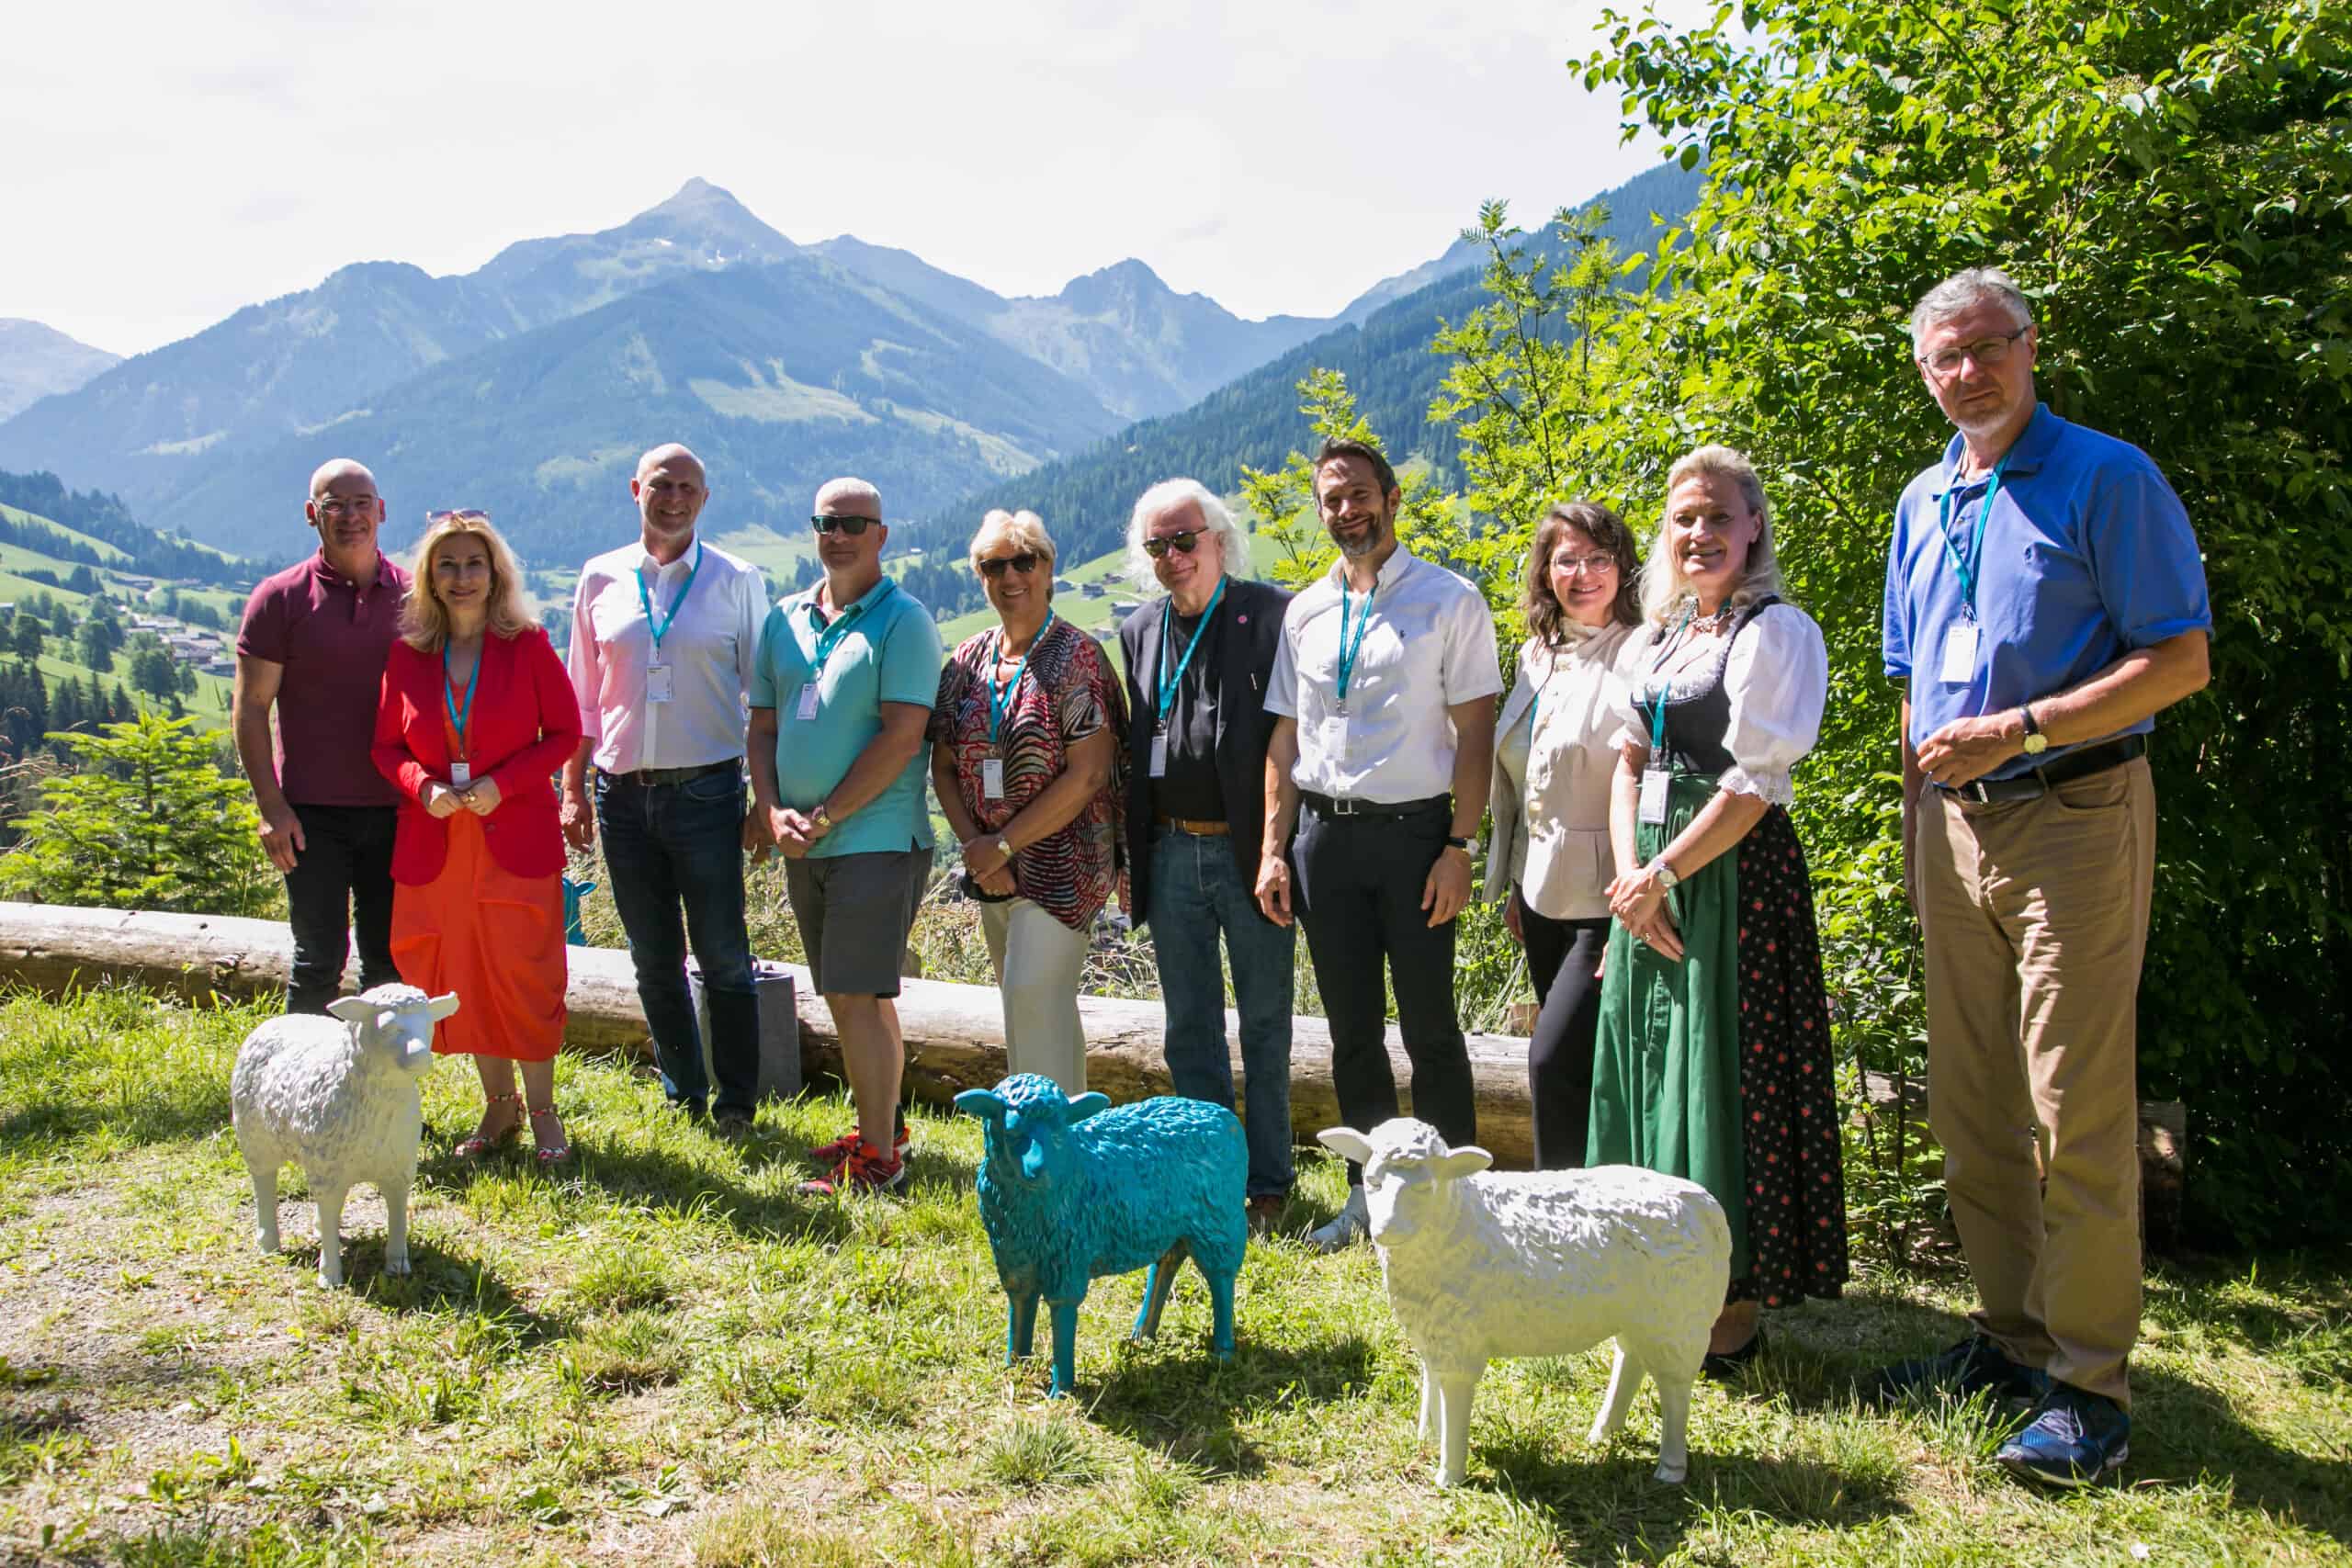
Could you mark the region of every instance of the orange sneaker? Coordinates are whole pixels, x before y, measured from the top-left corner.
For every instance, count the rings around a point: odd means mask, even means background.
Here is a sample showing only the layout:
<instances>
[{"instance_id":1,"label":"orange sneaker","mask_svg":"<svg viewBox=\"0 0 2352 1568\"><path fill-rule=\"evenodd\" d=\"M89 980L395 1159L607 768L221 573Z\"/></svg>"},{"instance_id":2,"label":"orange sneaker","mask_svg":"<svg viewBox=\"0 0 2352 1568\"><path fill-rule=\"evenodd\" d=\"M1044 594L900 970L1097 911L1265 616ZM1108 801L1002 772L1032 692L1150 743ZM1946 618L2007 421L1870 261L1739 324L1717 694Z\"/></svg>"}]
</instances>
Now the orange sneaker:
<instances>
[{"instance_id":1,"label":"orange sneaker","mask_svg":"<svg viewBox=\"0 0 2352 1568\"><path fill-rule=\"evenodd\" d=\"M905 1180L906 1169L903 1160L879 1153L861 1139L855 1139L852 1150L827 1176L813 1178L797 1185L799 1194L815 1197L831 1197L855 1192L887 1192L896 1189Z\"/></svg>"}]
</instances>

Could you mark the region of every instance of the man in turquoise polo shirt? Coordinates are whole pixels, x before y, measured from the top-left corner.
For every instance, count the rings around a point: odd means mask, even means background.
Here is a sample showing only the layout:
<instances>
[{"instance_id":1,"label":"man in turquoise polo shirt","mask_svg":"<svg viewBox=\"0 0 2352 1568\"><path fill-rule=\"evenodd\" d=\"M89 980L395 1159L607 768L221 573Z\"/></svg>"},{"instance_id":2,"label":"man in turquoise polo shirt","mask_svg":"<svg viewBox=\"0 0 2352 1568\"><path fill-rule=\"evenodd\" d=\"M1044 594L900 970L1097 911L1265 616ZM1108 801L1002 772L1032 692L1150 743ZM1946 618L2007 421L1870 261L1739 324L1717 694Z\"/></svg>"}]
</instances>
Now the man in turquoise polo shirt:
<instances>
[{"instance_id":1,"label":"man in turquoise polo shirt","mask_svg":"<svg viewBox=\"0 0 2352 1568\"><path fill-rule=\"evenodd\" d=\"M748 751L755 803L745 830L748 845L785 856L788 894L813 978L835 1021L859 1125L811 1154L823 1174L802 1185L804 1193L889 1190L904 1180L907 1143L898 1110L904 1051L896 1009L901 954L928 881L933 843L925 795L926 728L943 663L943 645L930 612L883 574L880 560L888 535L875 486L844 477L819 490L811 520L824 581L771 610L763 630L751 691Z\"/></svg>"}]
</instances>

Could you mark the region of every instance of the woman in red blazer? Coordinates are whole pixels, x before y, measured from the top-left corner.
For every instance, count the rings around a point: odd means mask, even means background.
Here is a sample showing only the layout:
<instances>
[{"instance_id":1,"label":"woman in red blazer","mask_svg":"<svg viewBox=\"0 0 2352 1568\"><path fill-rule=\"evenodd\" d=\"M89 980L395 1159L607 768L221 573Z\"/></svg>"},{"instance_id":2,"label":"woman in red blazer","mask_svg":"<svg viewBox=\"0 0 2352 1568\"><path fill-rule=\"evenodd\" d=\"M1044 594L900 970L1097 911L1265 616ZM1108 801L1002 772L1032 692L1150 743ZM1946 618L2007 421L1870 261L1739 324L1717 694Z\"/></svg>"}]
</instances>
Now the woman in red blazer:
<instances>
[{"instance_id":1,"label":"woman in red blazer","mask_svg":"<svg viewBox=\"0 0 2352 1568\"><path fill-rule=\"evenodd\" d=\"M563 1160L570 1149L552 1103L553 1061L567 1022L562 872L566 862L551 775L575 751L582 733L576 697L565 669L528 605L515 558L480 511L432 513L396 640L386 664L371 754L377 767L402 791L393 859L392 956L403 980L435 995L456 991L460 1010L436 1025L435 1051L473 1055L488 1103L477 1130L455 1147L459 1157L476 1157L515 1135L528 1115L541 1163Z\"/></svg>"}]
</instances>

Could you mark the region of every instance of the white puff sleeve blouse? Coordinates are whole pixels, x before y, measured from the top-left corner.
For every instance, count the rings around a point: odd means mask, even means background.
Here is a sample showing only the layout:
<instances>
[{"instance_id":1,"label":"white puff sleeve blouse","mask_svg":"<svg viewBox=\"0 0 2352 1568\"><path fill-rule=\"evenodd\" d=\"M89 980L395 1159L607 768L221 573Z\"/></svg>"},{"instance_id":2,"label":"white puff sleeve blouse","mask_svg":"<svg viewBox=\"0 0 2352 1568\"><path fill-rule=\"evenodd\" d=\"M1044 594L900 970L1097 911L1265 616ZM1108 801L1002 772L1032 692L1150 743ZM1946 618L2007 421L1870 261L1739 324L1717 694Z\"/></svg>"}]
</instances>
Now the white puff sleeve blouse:
<instances>
[{"instance_id":1,"label":"white puff sleeve blouse","mask_svg":"<svg viewBox=\"0 0 2352 1568\"><path fill-rule=\"evenodd\" d=\"M1757 795L1784 807L1793 800L1790 771L1816 743L1826 703L1827 674L1825 639L1817 623L1797 607L1782 603L1768 606L1734 641L1726 663L1724 681L1730 702L1730 722L1725 744L1735 762L1717 781L1723 790Z\"/></svg>"}]
</instances>

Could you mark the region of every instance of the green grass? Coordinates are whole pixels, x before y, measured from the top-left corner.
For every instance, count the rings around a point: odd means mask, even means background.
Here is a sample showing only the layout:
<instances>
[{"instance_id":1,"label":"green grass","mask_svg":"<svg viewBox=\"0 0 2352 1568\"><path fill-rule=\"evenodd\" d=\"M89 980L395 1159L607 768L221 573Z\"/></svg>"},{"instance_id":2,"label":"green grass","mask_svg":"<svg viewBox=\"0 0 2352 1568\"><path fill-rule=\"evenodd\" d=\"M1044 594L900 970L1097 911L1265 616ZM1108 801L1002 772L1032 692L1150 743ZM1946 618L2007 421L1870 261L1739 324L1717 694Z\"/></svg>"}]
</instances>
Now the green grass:
<instances>
[{"instance_id":1,"label":"green grass","mask_svg":"<svg viewBox=\"0 0 2352 1568\"><path fill-rule=\"evenodd\" d=\"M666 1562L750 1564L1225 1562L1840 1564L2339 1562L2352 1559L2352 1301L2340 1259L2283 1258L2152 1276L2130 1484L2067 1496L2022 1490L1988 1461L1997 1428L1980 1408L1865 1411L1846 1392L1858 1372L1954 1334L1952 1283L1865 1275L1845 1301L1774 1318L1770 1348L1742 1387L1696 1395L1688 1486L1653 1484L1656 1400L1645 1393L1625 1437L1597 1452L1581 1440L1606 1376L1606 1353L1497 1365L1481 1385L1466 1487L1440 1493L1413 1432L1418 1377L1367 1253L1322 1259L1289 1241L1254 1249L1239 1287L1238 1359L1208 1359L1205 1292L1188 1273L1157 1345L1126 1345L1140 1276L1099 1281L1082 1309L1075 1399L1047 1404L1043 1364L1001 1365L1003 1306L970 1192L978 1124L919 1112L911 1187L902 1198L816 1202L795 1196L798 1156L845 1121L837 1097L763 1108L754 1141L736 1148L669 1117L641 1068L566 1056L557 1077L578 1163L551 1176L516 1154L460 1167L444 1151L473 1123L480 1092L459 1063L432 1074L409 1279L383 1275L380 1214L362 1190L346 1219L350 1292L321 1292L300 1178L287 1173L284 1256L253 1251L249 1190L228 1127L227 1071L258 1010L200 1011L113 989L62 1002L0 1001L0 1561L242 1564ZM1339 1169L1310 1158L1292 1223L1319 1220L1341 1195Z\"/></svg>"}]
</instances>

